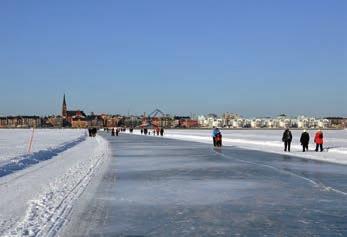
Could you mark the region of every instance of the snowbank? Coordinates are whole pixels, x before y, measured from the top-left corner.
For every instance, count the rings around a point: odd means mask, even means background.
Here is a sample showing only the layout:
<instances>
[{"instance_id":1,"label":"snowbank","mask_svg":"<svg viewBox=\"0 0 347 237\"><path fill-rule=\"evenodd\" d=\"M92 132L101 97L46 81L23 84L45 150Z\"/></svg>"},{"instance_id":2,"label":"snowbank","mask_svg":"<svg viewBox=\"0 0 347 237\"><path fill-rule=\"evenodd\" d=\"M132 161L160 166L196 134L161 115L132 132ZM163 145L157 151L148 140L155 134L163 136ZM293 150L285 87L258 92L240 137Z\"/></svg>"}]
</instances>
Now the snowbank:
<instances>
[{"instance_id":1,"label":"snowbank","mask_svg":"<svg viewBox=\"0 0 347 237\"><path fill-rule=\"evenodd\" d=\"M71 148L84 141L88 137L84 136L82 136L74 140L70 141L69 141L58 146L57 147L49 148L32 153L13 158L13 159L6 161L1 162L0 165L0 177L2 177L27 168L40 162L48 160L53 158L59 154Z\"/></svg>"},{"instance_id":2,"label":"snowbank","mask_svg":"<svg viewBox=\"0 0 347 237\"><path fill-rule=\"evenodd\" d=\"M314 152L315 146L313 142L315 131L309 131L311 137L310 146L310 151L305 153L302 152L302 148L300 144L300 136L303 131L293 130L293 141L290 155L309 159L320 160L342 164L347 164L347 130L330 130L324 131L325 141L325 151L321 153ZM242 148L254 150L259 150L267 152L282 154L289 154L283 152L283 144L281 141L283 131L279 130L222 130L223 138L223 146L236 146ZM169 129L165 131L165 137L175 139L212 144L211 134L211 130L187 129ZM140 130L135 130L133 134L140 134Z\"/></svg>"},{"instance_id":3,"label":"snowbank","mask_svg":"<svg viewBox=\"0 0 347 237\"><path fill-rule=\"evenodd\" d=\"M28 155L28 147L29 143L32 133L32 129L0 129L0 164L7 161L17 157ZM79 138L86 135L86 129L35 129L34 134L32 146L32 153L33 153L45 150L51 150L70 142Z\"/></svg>"},{"instance_id":4,"label":"snowbank","mask_svg":"<svg viewBox=\"0 0 347 237\"><path fill-rule=\"evenodd\" d=\"M61 151L52 158L0 178L0 192L2 196L0 200L0 236L54 236L60 228L66 221L74 204L91 180L100 166L106 161L109 156L108 142L98 135L95 139L87 137L82 141L67 149ZM72 134L67 130L67 134L59 130L50 130L46 135L51 138L58 136L66 137ZM47 141L46 144L56 144L56 142ZM77 132L77 136L82 134Z\"/></svg>"}]
</instances>

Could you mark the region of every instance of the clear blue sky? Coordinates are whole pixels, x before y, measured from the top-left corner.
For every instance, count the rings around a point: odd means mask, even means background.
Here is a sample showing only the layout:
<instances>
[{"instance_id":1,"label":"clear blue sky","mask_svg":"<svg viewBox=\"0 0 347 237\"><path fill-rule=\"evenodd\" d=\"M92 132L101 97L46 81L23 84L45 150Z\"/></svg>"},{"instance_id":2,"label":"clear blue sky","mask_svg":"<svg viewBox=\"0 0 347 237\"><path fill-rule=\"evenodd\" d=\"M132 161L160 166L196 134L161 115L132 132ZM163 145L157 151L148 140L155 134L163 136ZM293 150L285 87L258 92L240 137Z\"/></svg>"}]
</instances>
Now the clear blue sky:
<instances>
[{"instance_id":1,"label":"clear blue sky","mask_svg":"<svg viewBox=\"0 0 347 237\"><path fill-rule=\"evenodd\" d=\"M44 114L60 113L63 93L67 94L68 107L72 109L83 108L86 112L127 113L139 114L152 111L157 107L168 113L177 114L204 114L209 112L220 113L224 111L234 112L247 116L276 115L280 113L316 115L347 115L347 0L271 0L258 1L238 0L188 0L166 1L162 0L96 1L33 1L1 0L0 5L0 75L1 81L0 114Z\"/></svg>"}]
</instances>

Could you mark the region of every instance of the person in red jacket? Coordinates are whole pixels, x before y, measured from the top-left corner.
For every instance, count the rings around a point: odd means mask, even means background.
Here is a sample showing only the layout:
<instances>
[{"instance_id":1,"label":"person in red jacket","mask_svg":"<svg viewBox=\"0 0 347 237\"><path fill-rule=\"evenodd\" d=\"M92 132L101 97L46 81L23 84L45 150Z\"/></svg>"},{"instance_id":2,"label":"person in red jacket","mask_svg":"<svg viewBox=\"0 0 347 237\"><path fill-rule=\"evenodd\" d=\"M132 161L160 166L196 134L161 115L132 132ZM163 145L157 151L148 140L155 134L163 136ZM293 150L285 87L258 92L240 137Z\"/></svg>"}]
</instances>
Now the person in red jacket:
<instances>
[{"instance_id":1,"label":"person in red jacket","mask_svg":"<svg viewBox=\"0 0 347 237\"><path fill-rule=\"evenodd\" d=\"M320 149L320 151L323 152L323 142L324 144L323 136L323 132L320 130L319 129L315 135L315 137L314 142L316 143L316 147L315 151L318 152L319 147Z\"/></svg>"}]
</instances>

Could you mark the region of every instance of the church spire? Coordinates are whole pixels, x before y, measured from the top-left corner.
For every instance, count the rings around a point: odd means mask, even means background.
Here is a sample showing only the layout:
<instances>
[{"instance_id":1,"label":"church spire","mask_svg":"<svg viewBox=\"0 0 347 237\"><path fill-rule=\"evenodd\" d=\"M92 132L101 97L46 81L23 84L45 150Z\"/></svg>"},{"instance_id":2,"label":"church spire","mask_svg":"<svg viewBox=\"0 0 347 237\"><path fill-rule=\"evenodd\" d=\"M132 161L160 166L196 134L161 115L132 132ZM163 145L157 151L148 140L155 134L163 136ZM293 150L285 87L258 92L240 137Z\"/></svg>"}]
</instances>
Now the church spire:
<instances>
[{"instance_id":1,"label":"church spire","mask_svg":"<svg viewBox=\"0 0 347 237\"><path fill-rule=\"evenodd\" d=\"M62 112L62 117L65 118L67 117L67 108L65 94L64 95L63 99Z\"/></svg>"}]
</instances>

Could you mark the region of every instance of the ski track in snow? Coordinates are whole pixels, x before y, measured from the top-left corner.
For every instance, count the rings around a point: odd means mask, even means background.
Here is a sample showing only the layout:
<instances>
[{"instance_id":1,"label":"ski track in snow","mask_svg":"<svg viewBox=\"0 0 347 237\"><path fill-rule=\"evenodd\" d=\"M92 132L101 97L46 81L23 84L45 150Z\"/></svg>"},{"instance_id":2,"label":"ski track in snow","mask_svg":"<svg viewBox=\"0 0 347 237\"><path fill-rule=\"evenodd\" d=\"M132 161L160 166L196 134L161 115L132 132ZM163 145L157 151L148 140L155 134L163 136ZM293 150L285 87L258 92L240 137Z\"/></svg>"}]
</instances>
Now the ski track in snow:
<instances>
[{"instance_id":1,"label":"ski track in snow","mask_svg":"<svg viewBox=\"0 0 347 237\"><path fill-rule=\"evenodd\" d=\"M67 169L65 173L60 175L52 182L47 185L44 192L37 194L37 198L30 201L24 218L20 221L12 217L1 221L1 214L0 217L0 234L6 227L11 229L4 232L4 236L14 237L15 236L56 236L59 230L65 223L72 210L73 204L83 192L94 175L96 170L105 160L109 155L108 143L103 137L96 136L97 146L89 150L84 149L82 141L80 149L78 145L72 149L76 149L76 154L82 157L77 164ZM64 156L64 153L59 153L58 156Z\"/></svg>"}]
</instances>

